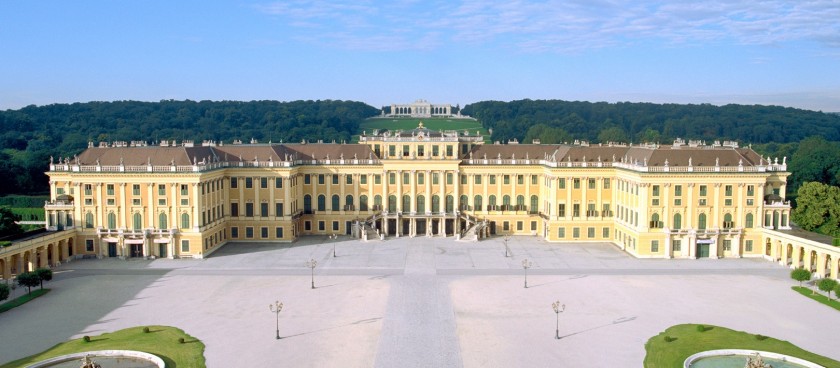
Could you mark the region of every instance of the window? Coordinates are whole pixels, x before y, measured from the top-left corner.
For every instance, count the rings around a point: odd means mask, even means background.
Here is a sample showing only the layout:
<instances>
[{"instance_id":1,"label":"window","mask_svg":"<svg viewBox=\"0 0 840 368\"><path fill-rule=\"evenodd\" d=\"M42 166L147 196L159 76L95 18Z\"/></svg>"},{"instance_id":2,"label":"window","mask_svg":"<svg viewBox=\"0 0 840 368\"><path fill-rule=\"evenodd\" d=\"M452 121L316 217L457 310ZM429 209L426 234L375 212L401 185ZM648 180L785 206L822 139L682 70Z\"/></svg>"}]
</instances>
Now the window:
<instances>
[{"instance_id":1,"label":"window","mask_svg":"<svg viewBox=\"0 0 840 368\"><path fill-rule=\"evenodd\" d=\"M433 195L432 198L432 205L431 203L432 209L430 210L434 213L436 213L440 212L440 197L437 195Z\"/></svg>"},{"instance_id":2,"label":"window","mask_svg":"<svg viewBox=\"0 0 840 368\"><path fill-rule=\"evenodd\" d=\"M418 173L417 178L417 184L420 185L424 185L425 181L425 177L424 173Z\"/></svg>"},{"instance_id":3,"label":"window","mask_svg":"<svg viewBox=\"0 0 840 368\"><path fill-rule=\"evenodd\" d=\"M745 243L745 251L748 252L752 252L753 250L753 240L746 240Z\"/></svg>"},{"instance_id":4,"label":"window","mask_svg":"<svg viewBox=\"0 0 840 368\"><path fill-rule=\"evenodd\" d=\"M659 251L659 241L657 240L651 240L651 244L650 245L651 249L651 253L658 253Z\"/></svg>"},{"instance_id":5,"label":"window","mask_svg":"<svg viewBox=\"0 0 840 368\"><path fill-rule=\"evenodd\" d=\"M85 242L85 248L87 252L93 252L94 250L94 243L93 239L86 239Z\"/></svg>"},{"instance_id":6,"label":"window","mask_svg":"<svg viewBox=\"0 0 840 368\"><path fill-rule=\"evenodd\" d=\"M190 221L189 214L187 213L182 213L181 216L181 228L183 228L185 229L190 227Z\"/></svg>"},{"instance_id":7,"label":"window","mask_svg":"<svg viewBox=\"0 0 840 368\"><path fill-rule=\"evenodd\" d=\"M706 228L706 215L702 213L698 216L698 229L703 230L707 229Z\"/></svg>"},{"instance_id":8,"label":"window","mask_svg":"<svg viewBox=\"0 0 840 368\"><path fill-rule=\"evenodd\" d=\"M310 185L311 183L311 175L309 174L305 174L304 177L304 184L306 185Z\"/></svg>"},{"instance_id":9,"label":"window","mask_svg":"<svg viewBox=\"0 0 840 368\"><path fill-rule=\"evenodd\" d=\"M610 230L610 228L608 227L603 227L602 230L602 237L606 239L609 238Z\"/></svg>"},{"instance_id":10,"label":"window","mask_svg":"<svg viewBox=\"0 0 840 368\"><path fill-rule=\"evenodd\" d=\"M653 214L652 214L649 226L651 228L662 228L663 225L662 222L658 220L660 219L659 214L655 213Z\"/></svg>"},{"instance_id":11,"label":"window","mask_svg":"<svg viewBox=\"0 0 840 368\"><path fill-rule=\"evenodd\" d=\"M325 195L319 195L317 198L317 210L320 211L326 211L326 199Z\"/></svg>"},{"instance_id":12,"label":"window","mask_svg":"<svg viewBox=\"0 0 840 368\"><path fill-rule=\"evenodd\" d=\"M724 216L723 228L725 229L729 229L734 227L734 223L732 220L732 216L730 213L726 213Z\"/></svg>"},{"instance_id":13,"label":"window","mask_svg":"<svg viewBox=\"0 0 840 368\"><path fill-rule=\"evenodd\" d=\"M367 184L367 176L366 174L362 174L361 176L360 174L360 184Z\"/></svg>"},{"instance_id":14,"label":"window","mask_svg":"<svg viewBox=\"0 0 840 368\"><path fill-rule=\"evenodd\" d=\"M595 238L595 227L588 227L587 230L587 237L591 239L591 238Z\"/></svg>"},{"instance_id":15,"label":"window","mask_svg":"<svg viewBox=\"0 0 840 368\"><path fill-rule=\"evenodd\" d=\"M532 231L536 231L537 229L537 222L535 221L531 221L530 226L530 230Z\"/></svg>"},{"instance_id":16,"label":"window","mask_svg":"<svg viewBox=\"0 0 840 368\"><path fill-rule=\"evenodd\" d=\"M732 206L733 200L730 198L726 198L725 201L725 206Z\"/></svg>"},{"instance_id":17,"label":"window","mask_svg":"<svg viewBox=\"0 0 840 368\"><path fill-rule=\"evenodd\" d=\"M281 217L284 216L284 203L280 202L276 202L275 205L275 216Z\"/></svg>"},{"instance_id":18,"label":"window","mask_svg":"<svg viewBox=\"0 0 840 368\"><path fill-rule=\"evenodd\" d=\"M558 238L565 238L565 228L563 227L559 227L558 230Z\"/></svg>"},{"instance_id":19,"label":"window","mask_svg":"<svg viewBox=\"0 0 840 368\"><path fill-rule=\"evenodd\" d=\"M318 221L318 230L321 231L325 231L325 221Z\"/></svg>"},{"instance_id":20,"label":"window","mask_svg":"<svg viewBox=\"0 0 840 368\"><path fill-rule=\"evenodd\" d=\"M573 181L573 188L576 189L580 189L580 179L578 178L574 178Z\"/></svg>"},{"instance_id":21,"label":"window","mask_svg":"<svg viewBox=\"0 0 840 368\"><path fill-rule=\"evenodd\" d=\"M510 230L510 226L508 221L504 221L503 224L503 229L504 231L508 231Z\"/></svg>"},{"instance_id":22,"label":"window","mask_svg":"<svg viewBox=\"0 0 840 368\"><path fill-rule=\"evenodd\" d=\"M673 220L672 229L677 230L681 229L681 222L682 218L681 214L677 213L675 215L674 213Z\"/></svg>"},{"instance_id":23,"label":"window","mask_svg":"<svg viewBox=\"0 0 840 368\"><path fill-rule=\"evenodd\" d=\"M474 210L477 211L482 211L483 209L483 205L482 196L480 195L475 195L474 200Z\"/></svg>"},{"instance_id":24,"label":"window","mask_svg":"<svg viewBox=\"0 0 840 368\"><path fill-rule=\"evenodd\" d=\"M517 231L522 231L523 229L523 222L521 221L517 221L516 225L517 229Z\"/></svg>"},{"instance_id":25,"label":"window","mask_svg":"<svg viewBox=\"0 0 840 368\"><path fill-rule=\"evenodd\" d=\"M132 194L135 196L139 196L140 194L140 186L139 184L136 184L132 185Z\"/></svg>"},{"instance_id":26,"label":"window","mask_svg":"<svg viewBox=\"0 0 840 368\"><path fill-rule=\"evenodd\" d=\"M652 201L652 206L659 206L660 202L659 198L653 198Z\"/></svg>"},{"instance_id":27,"label":"window","mask_svg":"<svg viewBox=\"0 0 840 368\"><path fill-rule=\"evenodd\" d=\"M312 228L311 221L305 221L304 224L304 230L307 231L311 231Z\"/></svg>"},{"instance_id":28,"label":"window","mask_svg":"<svg viewBox=\"0 0 840 368\"><path fill-rule=\"evenodd\" d=\"M253 238L254 236L254 228L252 227L246 227L245 230L245 237L248 238Z\"/></svg>"},{"instance_id":29,"label":"window","mask_svg":"<svg viewBox=\"0 0 840 368\"><path fill-rule=\"evenodd\" d=\"M388 209L386 209L390 212L396 212L396 207L397 199L395 195L390 195L388 198Z\"/></svg>"},{"instance_id":30,"label":"window","mask_svg":"<svg viewBox=\"0 0 840 368\"><path fill-rule=\"evenodd\" d=\"M536 175L531 175L531 184L533 185L537 185L538 183L538 176Z\"/></svg>"},{"instance_id":31,"label":"window","mask_svg":"<svg viewBox=\"0 0 840 368\"><path fill-rule=\"evenodd\" d=\"M451 145L447 145L446 148L446 156L452 156L453 154L453 146Z\"/></svg>"},{"instance_id":32,"label":"window","mask_svg":"<svg viewBox=\"0 0 840 368\"><path fill-rule=\"evenodd\" d=\"M673 239L672 242L673 251L676 252L680 252L681 250L681 239Z\"/></svg>"},{"instance_id":33,"label":"window","mask_svg":"<svg viewBox=\"0 0 840 368\"><path fill-rule=\"evenodd\" d=\"M576 203L574 204L573 205L573 217L580 217L580 204Z\"/></svg>"},{"instance_id":34,"label":"window","mask_svg":"<svg viewBox=\"0 0 840 368\"><path fill-rule=\"evenodd\" d=\"M381 176L380 174L376 174L375 176L374 174L374 184L378 185L381 184Z\"/></svg>"},{"instance_id":35,"label":"window","mask_svg":"<svg viewBox=\"0 0 840 368\"><path fill-rule=\"evenodd\" d=\"M396 182L396 180L395 173L392 172L388 174L389 179L389 183L390 185L394 185Z\"/></svg>"},{"instance_id":36,"label":"window","mask_svg":"<svg viewBox=\"0 0 840 368\"><path fill-rule=\"evenodd\" d=\"M396 146L394 145L389 145L388 152L389 156L396 156Z\"/></svg>"},{"instance_id":37,"label":"window","mask_svg":"<svg viewBox=\"0 0 840 368\"><path fill-rule=\"evenodd\" d=\"M438 156L439 154L439 146L435 145L433 146L432 147L432 156Z\"/></svg>"},{"instance_id":38,"label":"window","mask_svg":"<svg viewBox=\"0 0 840 368\"><path fill-rule=\"evenodd\" d=\"M275 237L278 238L283 238L283 227L276 227L275 230Z\"/></svg>"},{"instance_id":39,"label":"window","mask_svg":"<svg viewBox=\"0 0 840 368\"><path fill-rule=\"evenodd\" d=\"M168 219L166 214L165 213L161 213L160 212L158 221L159 225L159 229L167 229L168 227Z\"/></svg>"},{"instance_id":40,"label":"window","mask_svg":"<svg viewBox=\"0 0 840 368\"><path fill-rule=\"evenodd\" d=\"M325 175L323 174L319 174L318 177L318 184L320 185L324 185L325 183Z\"/></svg>"},{"instance_id":41,"label":"window","mask_svg":"<svg viewBox=\"0 0 840 368\"><path fill-rule=\"evenodd\" d=\"M115 229L117 228L116 223L116 214L112 212L111 211L108 215L108 228L111 229Z\"/></svg>"},{"instance_id":42,"label":"window","mask_svg":"<svg viewBox=\"0 0 840 368\"><path fill-rule=\"evenodd\" d=\"M558 217L564 217L566 216L565 211L566 211L566 207L565 203L560 203L558 206Z\"/></svg>"},{"instance_id":43,"label":"window","mask_svg":"<svg viewBox=\"0 0 840 368\"><path fill-rule=\"evenodd\" d=\"M231 230L231 237L234 238L234 239L239 237L239 231L238 233L239 228L237 227L232 227Z\"/></svg>"},{"instance_id":44,"label":"window","mask_svg":"<svg viewBox=\"0 0 840 368\"><path fill-rule=\"evenodd\" d=\"M269 208L269 204L265 202L261 203L260 204L260 216L263 217L268 217Z\"/></svg>"},{"instance_id":45,"label":"window","mask_svg":"<svg viewBox=\"0 0 840 368\"><path fill-rule=\"evenodd\" d=\"M699 188L699 196L706 196L707 194L707 186L705 185L700 185Z\"/></svg>"},{"instance_id":46,"label":"window","mask_svg":"<svg viewBox=\"0 0 840 368\"><path fill-rule=\"evenodd\" d=\"M368 211L368 198L366 195L362 195L359 197L360 205L360 211Z\"/></svg>"},{"instance_id":47,"label":"window","mask_svg":"<svg viewBox=\"0 0 840 368\"><path fill-rule=\"evenodd\" d=\"M558 188L561 189L565 189L566 187L566 179L564 178L559 178L558 181Z\"/></svg>"},{"instance_id":48,"label":"window","mask_svg":"<svg viewBox=\"0 0 840 368\"><path fill-rule=\"evenodd\" d=\"M446 173L446 184L448 185L452 185L453 183L453 173Z\"/></svg>"},{"instance_id":49,"label":"window","mask_svg":"<svg viewBox=\"0 0 840 368\"><path fill-rule=\"evenodd\" d=\"M408 195L403 195L402 200L402 206L401 210L404 212L409 212L411 207L411 197Z\"/></svg>"},{"instance_id":50,"label":"window","mask_svg":"<svg viewBox=\"0 0 840 368\"><path fill-rule=\"evenodd\" d=\"M139 198L136 198L132 199L132 205L136 206L140 206L141 204L141 199ZM113 204L112 202L111 204Z\"/></svg>"},{"instance_id":51,"label":"window","mask_svg":"<svg viewBox=\"0 0 840 368\"><path fill-rule=\"evenodd\" d=\"M748 185L747 188L747 196L754 196L755 194L755 186L753 185Z\"/></svg>"},{"instance_id":52,"label":"window","mask_svg":"<svg viewBox=\"0 0 840 368\"><path fill-rule=\"evenodd\" d=\"M423 146L418 146L417 149L417 154L419 157L423 157L425 152L425 147Z\"/></svg>"},{"instance_id":53,"label":"window","mask_svg":"<svg viewBox=\"0 0 840 368\"><path fill-rule=\"evenodd\" d=\"M725 188L725 196L732 196L733 190L733 186L731 185L726 185Z\"/></svg>"},{"instance_id":54,"label":"window","mask_svg":"<svg viewBox=\"0 0 840 368\"><path fill-rule=\"evenodd\" d=\"M338 185L339 183L339 176L335 174L333 174L332 176L331 174L332 180L332 184L334 185Z\"/></svg>"},{"instance_id":55,"label":"window","mask_svg":"<svg viewBox=\"0 0 840 368\"><path fill-rule=\"evenodd\" d=\"M189 252L190 250L190 244L189 240L181 240L181 252Z\"/></svg>"},{"instance_id":56,"label":"window","mask_svg":"<svg viewBox=\"0 0 840 368\"><path fill-rule=\"evenodd\" d=\"M261 177L259 178L260 182L260 188L265 189L268 187L268 178L266 177Z\"/></svg>"},{"instance_id":57,"label":"window","mask_svg":"<svg viewBox=\"0 0 840 368\"><path fill-rule=\"evenodd\" d=\"M524 183L524 176L522 175L517 175L517 184L519 185L523 185Z\"/></svg>"},{"instance_id":58,"label":"window","mask_svg":"<svg viewBox=\"0 0 840 368\"><path fill-rule=\"evenodd\" d=\"M345 184L348 185L352 185L353 183L353 175L349 174L345 175Z\"/></svg>"},{"instance_id":59,"label":"window","mask_svg":"<svg viewBox=\"0 0 840 368\"><path fill-rule=\"evenodd\" d=\"M731 251L732 246L731 244L731 240L727 239L726 238L723 242L723 250L726 251Z\"/></svg>"},{"instance_id":60,"label":"window","mask_svg":"<svg viewBox=\"0 0 840 368\"><path fill-rule=\"evenodd\" d=\"M677 197L682 196L682 185L675 185L674 194Z\"/></svg>"},{"instance_id":61,"label":"window","mask_svg":"<svg viewBox=\"0 0 840 368\"><path fill-rule=\"evenodd\" d=\"M85 228L93 228L94 224L94 218L92 213L91 212L87 212L85 215Z\"/></svg>"},{"instance_id":62,"label":"window","mask_svg":"<svg viewBox=\"0 0 840 368\"><path fill-rule=\"evenodd\" d=\"M404 145L402 146L403 150L403 155L404 157L408 157L410 154L410 146L408 145Z\"/></svg>"},{"instance_id":63,"label":"window","mask_svg":"<svg viewBox=\"0 0 840 368\"><path fill-rule=\"evenodd\" d=\"M461 184L467 184L467 177L466 175L462 175L461 174L460 179Z\"/></svg>"},{"instance_id":64,"label":"window","mask_svg":"<svg viewBox=\"0 0 840 368\"><path fill-rule=\"evenodd\" d=\"M422 195L418 195L416 199L416 212L419 213L425 213L425 197Z\"/></svg>"},{"instance_id":65,"label":"window","mask_svg":"<svg viewBox=\"0 0 840 368\"><path fill-rule=\"evenodd\" d=\"M676 198L674 201L674 205L677 206L681 206L681 200L680 198Z\"/></svg>"},{"instance_id":66,"label":"window","mask_svg":"<svg viewBox=\"0 0 840 368\"><path fill-rule=\"evenodd\" d=\"M92 195L92 185L88 184L85 184L84 187L84 195Z\"/></svg>"},{"instance_id":67,"label":"window","mask_svg":"<svg viewBox=\"0 0 840 368\"><path fill-rule=\"evenodd\" d=\"M283 178L281 177L276 177L275 180L275 188L279 189L283 188Z\"/></svg>"},{"instance_id":68,"label":"window","mask_svg":"<svg viewBox=\"0 0 840 368\"><path fill-rule=\"evenodd\" d=\"M246 212L245 216L248 217L253 217L254 215L254 204L252 203L246 203L245 206L245 212Z\"/></svg>"},{"instance_id":69,"label":"window","mask_svg":"<svg viewBox=\"0 0 840 368\"><path fill-rule=\"evenodd\" d=\"M588 181L588 189L596 189L596 182L594 178L589 178Z\"/></svg>"},{"instance_id":70,"label":"window","mask_svg":"<svg viewBox=\"0 0 840 368\"><path fill-rule=\"evenodd\" d=\"M652 196L654 197L658 197L660 194L660 186L658 185L653 185L652 188Z\"/></svg>"},{"instance_id":71,"label":"window","mask_svg":"<svg viewBox=\"0 0 840 368\"><path fill-rule=\"evenodd\" d=\"M753 228L754 224L754 218L752 213L748 213L747 215L746 213L745 223L745 227L748 228Z\"/></svg>"},{"instance_id":72,"label":"window","mask_svg":"<svg viewBox=\"0 0 840 368\"><path fill-rule=\"evenodd\" d=\"M235 202L233 203L231 203L230 208L231 216L236 217L240 216L239 215L239 204Z\"/></svg>"},{"instance_id":73,"label":"window","mask_svg":"<svg viewBox=\"0 0 840 368\"><path fill-rule=\"evenodd\" d=\"M337 221L333 221L332 224L332 230L335 231L339 231L339 222Z\"/></svg>"},{"instance_id":74,"label":"window","mask_svg":"<svg viewBox=\"0 0 840 368\"><path fill-rule=\"evenodd\" d=\"M574 227L573 230L573 238L577 239L580 238L580 228L576 227Z\"/></svg>"},{"instance_id":75,"label":"window","mask_svg":"<svg viewBox=\"0 0 840 368\"><path fill-rule=\"evenodd\" d=\"M336 194L333 194L331 198L331 210L334 211L338 211L341 209L340 206L340 196Z\"/></svg>"},{"instance_id":76,"label":"window","mask_svg":"<svg viewBox=\"0 0 840 368\"><path fill-rule=\"evenodd\" d=\"M702 206L706 206L707 202L705 198L701 198L700 200L699 198L698 205Z\"/></svg>"},{"instance_id":77,"label":"window","mask_svg":"<svg viewBox=\"0 0 840 368\"><path fill-rule=\"evenodd\" d=\"M496 176L494 175L489 175L489 184L494 185L496 184Z\"/></svg>"},{"instance_id":78,"label":"window","mask_svg":"<svg viewBox=\"0 0 840 368\"><path fill-rule=\"evenodd\" d=\"M610 182L610 178L604 178L603 181L603 189L610 189L611 184Z\"/></svg>"},{"instance_id":79,"label":"window","mask_svg":"<svg viewBox=\"0 0 840 368\"><path fill-rule=\"evenodd\" d=\"M139 213L134 213L133 218L133 229L136 230L140 230L142 227L142 215Z\"/></svg>"},{"instance_id":80,"label":"window","mask_svg":"<svg viewBox=\"0 0 840 368\"><path fill-rule=\"evenodd\" d=\"M262 239L268 238L269 230L268 232L268 227L261 227L260 230L260 235Z\"/></svg>"},{"instance_id":81,"label":"window","mask_svg":"<svg viewBox=\"0 0 840 368\"><path fill-rule=\"evenodd\" d=\"M86 205L93 205L93 199L91 198L85 198L84 203Z\"/></svg>"},{"instance_id":82,"label":"window","mask_svg":"<svg viewBox=\"0 0 840 368\"><path fill-rule=\"evenodd\" d=\"M106 194L110 196L113 196L114 194L114 185L112 184L107 184L106 187Z\"/></svg>"}]
</instances>

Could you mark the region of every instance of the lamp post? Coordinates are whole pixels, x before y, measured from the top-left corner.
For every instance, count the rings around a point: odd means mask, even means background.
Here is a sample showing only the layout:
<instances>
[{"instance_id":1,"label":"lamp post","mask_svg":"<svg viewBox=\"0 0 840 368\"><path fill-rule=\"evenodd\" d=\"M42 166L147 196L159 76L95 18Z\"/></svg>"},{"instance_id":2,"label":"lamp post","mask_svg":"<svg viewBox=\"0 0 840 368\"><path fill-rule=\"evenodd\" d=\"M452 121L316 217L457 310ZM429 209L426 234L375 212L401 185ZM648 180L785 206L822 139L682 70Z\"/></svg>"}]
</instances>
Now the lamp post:
<instances>
[{"instance_id":1,"label":"lamp post","mask_svg":"<svg viewBox=\"0 0 840 368\"><path fill-rule=\"evenodd\" d=\"M532 262L527 259L524 259L521 264L524 270L524 288L528 288L527 279L527 269L531 267L532 266Z\"/></svg>"},{"instance_id":2,"label":"lamp post","mask_svg":"<svg viewBox=\"0 0 840 368\"><path fill-rule=\"evenodd\" d=\"M559 300L551 304L556 315L556 330L555 339L560 339L559 332L559 314L563 312L565 308L565 304L560 304Z\"/></svg>"},{"instance_id":3,"label":"lamp post","mask_svg":"<svg viewBox=\"0 0 840 368\"><path fill-rule=\"evenodd\" d=\"M281 311L283 307L283 303L279 301L275 301L275 303L274 304L270 304L269 307L271 312L276 314L276 339L281 339L280 335L279 334L279 314Z\"/></svg>"},{"instance_id":4,"label":"lamp post","mask_svg":"<svg viewBox=\"0 0 840 368\"><path fill-rule=\"evenodd\" d=\"M508 243L510 239L510 235L506 235L508 234L504 235L503 240L505 248L505 255L506 257L510 257L511 256L510 251L510 247L509 249Z\"/></svg>"},{"instance_id":5,"label":"lamp post","mask_svg":"<svg viewBox=\"0 0 840 368\"><path fill-rule=\"evenodd\" d=\"M328 237L333 244L333 256L335 259L336 255L336 245L335 241L337 238L337 234L332 234Z\"/></svg>"},{"instance_id":6,"label":"lamp post","mask_svg":"<svg viewBox=\"0 0 840 368\"><path fill-rule=\"evenodd\" d=\"M311 269L311 289L315 289L314 278L314 269L317 265L317 261L313 259L311 259L304 264Z\"/></svg>"}]
</instances>

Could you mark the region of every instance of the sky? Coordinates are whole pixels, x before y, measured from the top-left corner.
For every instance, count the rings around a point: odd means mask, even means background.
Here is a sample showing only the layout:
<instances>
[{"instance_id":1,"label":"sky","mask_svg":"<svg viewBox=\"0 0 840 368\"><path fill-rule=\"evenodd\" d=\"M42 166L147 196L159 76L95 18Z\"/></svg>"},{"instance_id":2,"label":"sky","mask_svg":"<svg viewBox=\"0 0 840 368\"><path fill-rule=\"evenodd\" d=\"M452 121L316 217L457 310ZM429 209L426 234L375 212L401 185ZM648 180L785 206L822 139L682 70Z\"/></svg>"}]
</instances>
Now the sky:
<instances>
[{"instance_id":1,"label":"sky","mask_svg":"<svg viewBox=\"0 0 840 368\"><path fill-rule=\"evenodd\" d=\"M425 99L433 103L466 104L485 100L552 99L583 101L778 105L840 113L840 1L709 1L703 0L656 2L639 0L522 1L511 0L385 1L174 1L170 0L118 1L23 1L1 0L0 5L0 109L16 109L33 104L126 100L349 100L362 101L376 107Z\"/></svg>"}]
</instances>

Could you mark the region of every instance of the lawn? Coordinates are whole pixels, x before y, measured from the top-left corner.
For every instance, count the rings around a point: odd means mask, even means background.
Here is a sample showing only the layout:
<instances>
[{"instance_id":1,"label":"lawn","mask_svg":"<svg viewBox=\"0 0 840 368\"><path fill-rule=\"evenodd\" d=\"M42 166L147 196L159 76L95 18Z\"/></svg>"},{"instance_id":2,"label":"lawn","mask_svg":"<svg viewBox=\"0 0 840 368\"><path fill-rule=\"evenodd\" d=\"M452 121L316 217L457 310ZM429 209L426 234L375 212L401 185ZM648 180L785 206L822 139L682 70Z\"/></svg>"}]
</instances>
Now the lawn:
<instances>
[{"instance_id":1,"label":"lawn","mask_svg":"<svg viewBox=\"0 0 840 368\"><path fill-rule=\"evenodd\" d=\"M830 299L823 293L825 292L818 291L815 293L811 288L797 286L793 286L792 289L803 295L835 309L840 311L840 300L834 299Z\"/></svg>"},{"instance_id":2,"label":"lawn","mask_svg":"<svg viewBox=\"0 0 840 368\"><path fill-rule=\"evenodd\" d=\"M489 142L489 133L478 121L470 119L434 118L372 118L361 122L359 134L366 130L370 134L375 129L404 130L415 129L421 121L425 127L432 130L456 130L461 131L466 130L473 134L477 131L485 137L485 142Z\"/></svg>"},{"instance_id":3,"label":"lawn","mask_svg":"<svg viewBox=\"0 0 840 368\"><path fill-rule=\"evenodd\" d=\"M143 326L124 329L110 333L90 337L90 342L85 342L83 338L71 340L57 345L41 353L4 364L0 368L8 368L19 367L39 361L58 356L79 352L99 350L114 350L112 349L141 351L156 355L163 359L167 368L180 367L205 367L205 359L203 355L205 347L203 343L177 328L166 326L149 326L149 334L143 331ZM184 339L185 343L179 343L180 338Z\"/></svg>"},{"instance_id":4,"label":"lawn","mask_svg":"<svg viewBox=\"0 0 840 368\"><path fill-rule=\"evenodd\" d=\"M686 358L693 354L703 351L721 349L737 349L756 350L780 353L800 358L828 367L840 367L840 361L835 360L806 351L788 342L772 338L729 329L722 327L706 325L704 331L700 332L696 324L684 324L670 327L661 333L649 339L645 345L646 353L644 361L644 367L654 368L663 367L682 367ZM671 338L670 342L665 341L667 336Z\"/></svg>"},{"instance_id":5,"label":"lawn","mask_svg":"<svg viewBox=\"0 0 840 368\"><path fill-rule=\"evenodd\" d=\"M12 207L10 209L14 215L20 216L21 221L45 221L45 211L43 207L36 208L24 207Z\"/></svg>"},{"instance_id":6,"label":"lawn","mask_svg":"<svg viewBox=\"0 0 840 368\"><path fill-rule=\"evenodd\" d=\"M37 289L29 293L25 294L14 299L6 302L0 305L0 313L2 313L26 303L45 294L51 290L49 289Z\"/></svg>"}]
</instances>

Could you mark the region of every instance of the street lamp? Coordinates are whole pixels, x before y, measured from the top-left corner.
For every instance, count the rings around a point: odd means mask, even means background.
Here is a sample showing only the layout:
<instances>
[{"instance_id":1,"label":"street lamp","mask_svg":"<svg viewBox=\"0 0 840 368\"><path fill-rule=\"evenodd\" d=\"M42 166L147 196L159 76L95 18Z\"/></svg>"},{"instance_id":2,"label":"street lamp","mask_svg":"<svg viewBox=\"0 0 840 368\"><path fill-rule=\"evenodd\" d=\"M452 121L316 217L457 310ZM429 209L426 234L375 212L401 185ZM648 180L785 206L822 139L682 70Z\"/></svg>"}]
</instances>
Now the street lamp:
<instances>
[{"instance_id":1,"label":"street lamp","mask_svg":"<svg viewBox=\"0 0 840 368\"><path fill-rule=\"evenodd\" d=\"M509 249L508 243L510 239L510 235L504 235L503 240L505 248L505 255L506 257L510 257L511 256L510 251L510 247Z\"/></svg>"},{"instance_id":2,"label":"street lamp","mask_svg":"<svg viewBox=\"0 0 840 368\"><path fill-rule=\"evenodd\" d=\"M556 332L555 339L560 339L559 332L559 314L563 312L565 308L565 304L560 304L559 300L552 303L553 310L555 311L556 317Z\"/></svg>"},{"instance_id":3,"label":"street lamp","mask_svg":"<svg viewBox=\"0 0 840 368\"><path fill-rule=\"evenodd\" d=\"M528 288L527 279L527 269L531 267L532 266L532 262L527 259L524 259L521 264L524 270L524 288Z\"/></svg>"},{"instance_id":4,"label":"street lamp","mask_svg":"<svg viewBox=\"0 0 840 368\"><path fill-rule=\"evenodd\" d=\"M276 314L276 339L281 339L280 335L279 334L279 314L281 311L283 307L283 303L279 301L275 301L275 303L274 304L270 304L269 307L271 312Z\"/></svg>"},{"instance_id":5,"label":"street lamp","mask_svg":"<svg viewBox=\"0 0 840 368\"><path fill-rule=\"evenodd\" d=\"M313 259L311 259L304 264L311 269L311 289L315 289L314 278L314 269L317 265L317 261Z\"/></svg>"},{"instance_id":6,"label":"street lamp","mask_svg":"<svg viewBox=\"0 0 840 368\"><path fill-rule=\"evenodd\" d=\"M337 234L332 234L328 237L333 244L333 256L335 259L336 255L336 245L335 241L337 238Z\"/></svg>"}]
</instances>

